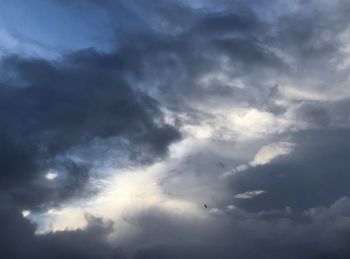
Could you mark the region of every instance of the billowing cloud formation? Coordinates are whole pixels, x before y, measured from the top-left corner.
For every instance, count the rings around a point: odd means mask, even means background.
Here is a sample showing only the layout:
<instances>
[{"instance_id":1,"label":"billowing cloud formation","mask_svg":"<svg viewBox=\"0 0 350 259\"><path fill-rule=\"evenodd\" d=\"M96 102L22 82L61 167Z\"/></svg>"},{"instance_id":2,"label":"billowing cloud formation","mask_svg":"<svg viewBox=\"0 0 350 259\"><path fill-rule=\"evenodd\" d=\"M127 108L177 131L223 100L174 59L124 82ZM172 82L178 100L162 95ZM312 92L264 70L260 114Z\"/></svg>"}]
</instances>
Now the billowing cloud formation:
<instances>
[{"instance_id":1,"label":"billowing cloud formation","mask_svg":"<svg viewBox=\"0 0 350 259\"><path fill-rule=\"evenodd\" d=\"M46 175L49 180L54 174L49 172L53 168L66 174L66 181L62 195L66 195L70 188L75 189L82 185L88 177L88 171L94 158L82 158L75 149L91 148L92 153L93 145L108 145L105 140L119 138L120 145L125 147L124 153L129 152L130 156L140 161L147 161L165 153L168 145L180 136L176 129L164 123L161 112L157 106L157 102L150 97L132 89L118 74L118 68L107 67L103 55L88 50L71 55L61 62L51 62L40 59L23 59L13 56L3 59L4 73L16 72L13 81L3 81L1 87L1 116L2 124L7 126L1 129L1 136L3 140L1 160L5 172L1 176L3 189L17 187L29 188L28 184L33 183L34 192L45 190L42 184L32 182L41 177L42 172L49 171ZM24 196L33 195L32 190ZM19 195L23 194L22 189L18 189ZM49 195L53 190L46 190ZM103 156L98 153L94 156Z\"/></svg>"},{"instance_id":2,"label":"billowing cloud formation","mask_svg":"<svg viewBox=\"0 0 350 259\"><path fill-rule=\"evenodd\" d=\"M183 1L177 0L144 2L136 1L29 1L22 5L17 1L3 3L3 20L0 24L0 123L0 202L0 258L104 258L109 259L192 258L349 258L349 179L350 125L349 56L349 4L344 0L328 1L242 1ZM30 5L35 17L22 26L13 21L6 12L29 10Z\"/></svg>"}]
</instances>

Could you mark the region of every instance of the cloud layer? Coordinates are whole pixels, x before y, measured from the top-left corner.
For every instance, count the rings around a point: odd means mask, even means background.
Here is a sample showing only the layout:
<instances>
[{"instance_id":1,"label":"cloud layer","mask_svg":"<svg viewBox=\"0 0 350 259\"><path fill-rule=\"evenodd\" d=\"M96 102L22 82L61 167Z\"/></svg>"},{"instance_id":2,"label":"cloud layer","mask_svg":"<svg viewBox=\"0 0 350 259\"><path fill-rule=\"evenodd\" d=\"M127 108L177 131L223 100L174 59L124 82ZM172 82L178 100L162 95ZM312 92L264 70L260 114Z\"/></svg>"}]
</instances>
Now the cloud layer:
<instances>
[{"instance_id":1,"label":"cloud layer","mask_svg":"<svg viewBox=\"0 0 350 259\"><path fill-rule=\"evenodd\" d=\"M262 4L255 1L152 1L148 4L138 1L69 1L53 0L3 3L3 10L24 12L32 7L35 18L22 27L6 14L0 24L0 144L0 242L0 258L104 258L109 259L188 258L349 258L349 155L350 150L349 23L348 13L350 6L346 1L266 1ZM84 32L81 38L72 34L73 30ZM38 30L36 21L40 18L42 24ZM37 34L41 27L45 35Z\"/></svg>"}]
</instances>

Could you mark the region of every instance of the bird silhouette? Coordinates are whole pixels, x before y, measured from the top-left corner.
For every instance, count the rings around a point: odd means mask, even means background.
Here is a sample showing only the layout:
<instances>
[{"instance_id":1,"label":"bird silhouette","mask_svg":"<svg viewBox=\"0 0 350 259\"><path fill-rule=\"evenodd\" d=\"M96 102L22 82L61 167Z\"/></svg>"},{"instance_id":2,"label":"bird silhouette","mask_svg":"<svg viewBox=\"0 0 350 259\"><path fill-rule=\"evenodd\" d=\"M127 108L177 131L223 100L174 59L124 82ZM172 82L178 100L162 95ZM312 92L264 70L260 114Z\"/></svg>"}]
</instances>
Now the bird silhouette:
<instances>
[{"instance_id":1,"label":"bird silhouette","mask_svg":"<svg viewBox=\"0 0 350 259\"><path fill-rule=\"evenodd\" d=\"M208 208L206 204L203 205L205 206L203 207Z\"/></svg>"}]
</instances>

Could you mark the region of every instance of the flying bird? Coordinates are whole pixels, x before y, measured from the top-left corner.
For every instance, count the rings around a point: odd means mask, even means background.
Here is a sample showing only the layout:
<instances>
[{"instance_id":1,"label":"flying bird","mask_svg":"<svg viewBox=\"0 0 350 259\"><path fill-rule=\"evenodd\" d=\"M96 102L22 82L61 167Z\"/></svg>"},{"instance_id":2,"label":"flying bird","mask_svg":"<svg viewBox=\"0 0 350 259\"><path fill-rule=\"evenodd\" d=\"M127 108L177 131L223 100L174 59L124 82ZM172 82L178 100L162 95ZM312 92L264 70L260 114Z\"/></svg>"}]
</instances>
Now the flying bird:
<instances>
[{"instance_id":1,"label":"flying bird","mask_svg":"<svg viewBox=\"0 0 350 259\"><path fill-rule=\"evenodd\" d=\"M203 205L205 206L203 207L208 208L206 204Z\"/></svg>"}]
</instances>

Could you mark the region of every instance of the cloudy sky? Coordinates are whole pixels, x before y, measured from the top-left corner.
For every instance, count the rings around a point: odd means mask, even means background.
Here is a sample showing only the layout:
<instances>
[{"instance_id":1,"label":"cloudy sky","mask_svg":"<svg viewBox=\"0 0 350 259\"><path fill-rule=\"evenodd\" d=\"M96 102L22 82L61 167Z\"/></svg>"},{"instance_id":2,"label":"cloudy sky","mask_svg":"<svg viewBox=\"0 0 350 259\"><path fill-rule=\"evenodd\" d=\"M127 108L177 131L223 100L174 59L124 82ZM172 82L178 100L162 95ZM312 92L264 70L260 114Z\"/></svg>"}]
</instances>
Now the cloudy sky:
<instances>
[{"instance_id":1,"label":"cloudy sky","mask_svg":"<svg viewBox=\"0 0 350 259\"><path fill-rule=\"evenodd\" d=\"M0 8L0 257L7 259L210 259L252 258L285 259L335 259L350 258L350 42L350 3L345 0L265 0L146 0L1 0Z\"/></svg>"}]
</instances>

